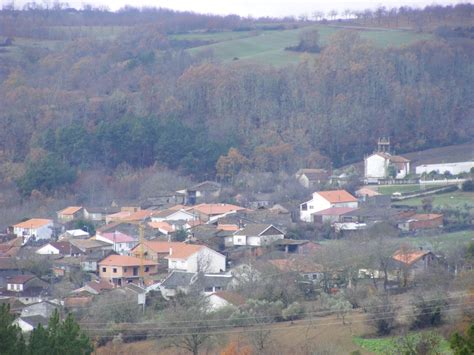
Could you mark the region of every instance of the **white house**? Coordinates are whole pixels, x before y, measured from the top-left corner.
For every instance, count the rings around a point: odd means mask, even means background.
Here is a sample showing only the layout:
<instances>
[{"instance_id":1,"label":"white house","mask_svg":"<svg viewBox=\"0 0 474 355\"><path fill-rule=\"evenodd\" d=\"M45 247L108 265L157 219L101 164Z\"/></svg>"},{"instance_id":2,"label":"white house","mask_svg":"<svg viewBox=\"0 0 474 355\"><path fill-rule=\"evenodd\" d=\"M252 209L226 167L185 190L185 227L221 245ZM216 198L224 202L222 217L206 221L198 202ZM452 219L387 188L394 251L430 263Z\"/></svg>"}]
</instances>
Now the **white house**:
<instances>
[{"instance_id":1,"label":"white house","mask_svg":"<svg viewBox=\"0 0 474 355\"><path fill-rule=\"evenodd\" d=\"M416 174L420 175L424 173L428 174L433 171L434 171L440 174L445 174L443 173L448 172L453 175L457 175L462 173L466 173L470 172L470 170L474 168L474 161L469 161L467 162L448 163L432 164L428 164L416 166Z\"/></svg>"},{"instance_id":2,"label":"white house","mask_svg":"<svg viewBox=\"0 0 474 355\"><path fill-rule=\"evenodd\" d=\"M232 245L237 246L261 246L268 245L272 243L277 240L284 239L284 233L274 226L267 224L247 224L244 228L234 233L232 237Z\"/></svg>"},{"instance_id":3,"label":"white house","mask_svg":"<svg viewBox=\"0 0 474 355\"><path fill-rule=\"evenodd\" d=\"M45 245L36 251L36 254L45 255L53 255L74 256L78 256L84 254L81 250L69 242L67 241L60 241L58 242L51 242Z\"/></svg>"},{"instance_id":4,"label":"white house","mask_svg":"<svg viewBox=\"0 0 474 355\"><path fill-rule=\"evenodd\" d=\"M128 235L120 232L116 231L112 233L104 233L96 234L95 239L99 241L105 242L113 245L113 250L117 253L123 255L127 255L130 251L132 249L138 244L138 239Z\"/></svg>"},{"instance_id":5,"label":"white house","mask_svg":"<svg viewBox=\"0 0 474 355\"><path fill-rule=\"evenodd\" d=\"M168 209L169 210L160 211L155 213L151 216L151 220L152 222L175 221L189 221L196 220L197 216L190 212L188 212L182 209L178 210Z\"/></svg>"},{"instance_id":6,"label":"white house","mask_svg":"<svg viewBox=\"0 0 474 355\"><path fill-rule=\"evenodd\" d=\"M87 232L81 229L75 229L73 230L67 230L62 234L59 236L59 240L65 240L77 238L78 239L88 239L90 236L91 235Z\"/></svg>"},{"instance_id":7,"label":"white house","mask_svg":"<svg viewBox=\"0 0 474 355\"><path fill-rule=\"evenodd\" d=\"M176 270L191 272L195 272L202 271L208 273L218 273L226 270L226 257L214 250L202 245L194 245L182 243L181 245L169 247L169 254L166 258L168 261L168 267L169 271Z\"/></svg>"},{"instance_id":8,"label":"white house","mask_svg":"<svg viewBox=\"0 0 474 355\"><path fill-rule=\"evenodd\" d=\"M301 204L300 205L300 220L307 222L313 222L313 213L321 211L334 207L339 207L358 208L358 200L348 192L344 190L332 190L330 191L324 191L314 192L312 199Z\"/></svg>"},{"instance_id":9,"label":"white house","mask_svg":"<svg viewBox=\"0 0 474 355\"><path fill-rule=\"evenodd\" d=\"M24 334L33 331L40 324L45 328L47 328L48 324L48 319L40 315L35 315L31 316L23 316L16 319L13 323L13 324L18 326Z\"/></svg>"},{"instance_id":10,"label":"white house","mask_svg":"<svg viewBox=\"0 0 474 355\"><path fill-rule=\"evenodd\" d=\"M377 152L369 156L365 157L364 163L365 169L365 178L370 180L371 179L384 179L389 177L389 166L393 166L396 174L394 178L400 179L405 178L409 174L410 168L410 160L398 155L392 155L388 153L384 152Z\"/></svg>"},{"instance_id":11,"label":"white house","mask_svg":"<svg viewBox=\"0 0 474 355\"><path fill-rule=\"evenodd\" d=\"M23 222L13 225L13 232L16 236L20 237L24 237L25 244L30 237L34 237L38 240L43 239L50 239L53 233L53 227L54 225L52 220L48 219L33 218Z\"/></svg>"},{"instance_id":12,"label":"white house","mask_svg":"<svg viewBox=\"0 0 474 355\"><path fill-rule=\"evenodd\" d=\"M208 296L208 306L210 310L215 311L225 307L239 307L245 303L245 299L241 296L233 292L227 291L218 291L213 293Z\"/></svg>"}]
</instances>

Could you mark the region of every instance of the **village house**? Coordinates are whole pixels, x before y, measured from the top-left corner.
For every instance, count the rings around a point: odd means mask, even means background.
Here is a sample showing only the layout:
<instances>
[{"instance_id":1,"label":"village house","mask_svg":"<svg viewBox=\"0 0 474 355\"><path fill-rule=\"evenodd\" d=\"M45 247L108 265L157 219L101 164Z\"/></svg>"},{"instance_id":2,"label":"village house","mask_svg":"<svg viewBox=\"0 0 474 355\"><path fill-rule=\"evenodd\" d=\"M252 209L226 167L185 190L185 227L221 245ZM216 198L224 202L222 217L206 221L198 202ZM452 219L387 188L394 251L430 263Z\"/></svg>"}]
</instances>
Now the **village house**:
<instances>
[{"instance_id":1,"label":"village house","mask_svg":"<svg viewBox=\"0 0 474 355\"><path fill-rule=\"evenodd\" d=\"M63 223L70 222L74 220L82 218L84 215L84 210L82 206L70 206L58 212L57 213L57 217L58 221Z\"/></svg>"},{"instance_id":2,"label":"village house","mask_svg":"<svg viewBox=\"0 0 474 355\"><path fill-rule=\"evenodd\" d=\"M247 224L244 228L234 233L232 237L225 237L225 245L228 246L257 246L257 247L270 245L277 240L284 239L284 233L273 225L263 224Z\"/></svg>"},{"instance_id":3,"label":"village house","mask_svg":"<svg viewBox=\"0 0 474 355\"><path fill-rule=\"evenodd\" d=\"M67 241L60 241L58 242L51 242L45 245L36 251L36 254L45 255L56 255L67 256L67 257L84 255L85 253L71 243Z\"/></svg>"},{"instance_id":4,"label":"village house","mask_svg":"<svg viewBox=\"0 0 474 355\"><path fill-rule=\"evenodd\" d=\"M331 174L330 172L324 169L299 169L295 175L295 177L300 184L304 187L310 189L315 188L319 188L323 184L327 183L329 181Z\"/></svg>"},{"instance_id":5,"label":"village house","mask_svg":"<svg viewBox=\"0 0 474 355\"><path fill-rule=\"evenodd\" d=\"M188 293L191 287L193 287L205 295L209 295L213 293L227 289L233 278L233 275L223 274L213 274L190 272L176 270L171 272L161 284L160 289L164 298L168 299L175 296L179 292Z\"/></svg>"},{"instance_id":6,"label":"village house","mask_svg":"<svg viewBox=\"0 0 474 355\"><path fill-rule=\"evenodd\" d=\"M6 286L8 278L21 274L20 268L19 267L15 258L11 257L0 257L0 288Z\"/></svg>"},{"instance_id":7,"label":"village house","mask_svg":"<svg viewBox=\"0 0 474 355\"><path fill-rule=\"evenodd\" d=\"M151 218L151 222L155 222L176 221L189 221L196 220L197 216L192 213L187 211L183 209L178 209L178 210L170 208L166 210L160 211L156 211L152 214Z\"/></svg>"},{"instance_id":8,"label":"village house","mask_svg":"<svg viewBox=\"0 0 474 355\"><path fill-rule=\"evenodd\" d=\"M48 287L47 283L39 279L33 275L18 275L7 279L7 285L6 290L0 291L0 296L16 297L20 301L25 304L30 304L39 302L44 298L49 296Z\"/></svg>"},{"instance_id":9,"label":"village house","mask_svg":"<svg viewBox=\"0 0 474 355\"><path fill-rule=\"evenodd\" d=\"M111 233L97 233L94 240L100 241L111 244L113 247L112 249L116 252L123 255L128 254L138 243L138 239L121 232L115 231Z\"/></svg>"},{"instance_id":10,"label":"village house","mask_svg":"<svg viewBox=\"0 0 474 355\"><path fill-rule=\"evenodd\" d=\"M286 259L277 259L271 260L268 262L279 270L283 272L292 272L297 273L303 282L317 283L323 278L322 267L321 265L317 264L310 259L306 258L293 258Z\"/></svg>"},{"instance_id":11,"label":"village house","mask_svg":"<svg viewBox=\"0 0 474 355\"><path fill-rule=\"evenodd\" d=\"M32 331L37 328L40 324L45 328L49 327L48 326L49 319L46 318L40 315L34 315L32 316L22 316L16 319L13 323L15 325L19 327L23 333L28 333Z\"/></svg>"},{"instance_id":12,"label":"village house","mask_svg":"<svg viewBox=\"0 0 474 355\"><path fill-rule=\"evenodd\" d=\"M176 192L185 195L185 203L188 205L194 205L200 202L205 202L210 199L213 199L218 197L221 191L221 184L211 181L205 181L185 189Z\"/></svg>"},{"instance_id":13,"label":"village house","mask_svg":"<svg viewBox=\"0 0 474 355\"><path fill-rule=\"evenodd\" d=\"M314 192L312 199L301 204L300 205L300 219L305 222L314 222L314 213L332 208L347 208L356 209L358 206L358 200L348 192L344 190L332 190L330 191L324 191Z\"/></svg>"},{"instance_id":14,"label":"village house","mask_svg":"<svg viewBox=\"0 0 474 355\"><path fill-rule=\"evenodd\" d=\"M16 236L25 238L24 239L25 244L29 238L33 237L37 240L51 239L54 225L52 220L49 219L33 218L17 224L13 225L13 232Z\"/></svg>"},{"instance_id":15,"label":"village house","mask_svg":"<svg viewBox=\"0 0 474 355\"><path fill-rule=\"evenodd\" d=\"M143 249L143 258L162 264L163 260L167 260L167 264L169 271L178 270L191 272L204 271L208 273L218 273L226 270L226 260L225 256L203 245L198 245L176 242L145 241L144 243L136 246L130 253L136 257L140 257Z\"/></svg>"},{"instance_id":16,"label":"village house","mask_svg":"<svg viewBox=\"0 0 474 355\"><path fill-rule=\"evenodd\" d=\"M330 223L331 224L338 222L354 222L354 217L350 214L358 209L357 208L343 207L333 207L320 211L312 213L312 221L318 224Z\"/></svg>"},{"instance_id":17,"label":"village house","mask_svg":"<svg viewBox=\"0 0 474 355\"><path fill-rule=\"evenodd\" d=\"M116 207L108 206L110 207L84 207L84 218L87 220L98 222L104 222L106 221L106 217L107 215L116 213L120 211L120 208Z\"/></svg>"},{"instance_id":18,"label":"village house","mask_svg":"<svg viewBox=\"0 0 474 355\"><path fill-rule=\"evenodd\" d=\"M108 250L112 251L113 250L113 246L110 242L106 242L98 240L92 239L72 239L68 241L75 246L87 255L100 250Z\"/></svg>"},{"instance_id":19,"label":"village house","mask_svg":"<svg viewBox=\"0 0 474 355\"><path fill-rule=\"evenodd\" d=\"M168 223L168 222L163 221L161 222L148 222L148 226L159 233L164 235L168 235L172 233L176 230L174 225Z\"/></svg>"},{"instance_id":20,"label":"village house","mask_svg":"<svg viewBox=\"0 0 474 355\"><path fill-rule=\"evenodd\" d=\"M186 210L187 211L198 217L199 220L206 222L212 222L226 215L234 213L245 210L245 208L235 205L222 203L210 204L203 203L192 207Z\"/></svg>"},{"instance_id":21,"label":"village house","mask_svg":"<svg viewBox=\"0 0 474 355\"><path fill-rule=\"evenodd\" d=\"M81 229L75 229L73 230L67 230L62 234L58 237L58 240L62 240L77 239L86 239L90 238L90 233Z\"/></svg>"},{"instance_id":22,"label":"village house","mask_svg":"<svg viewBox=\"0 0 474 355\"><path fill-rule=\"evenodd\" d=\"M218 291L213 293L208 296L208 306L211 311L215 311L227 307L233 307L237 308L245 304L245 298L234 292L223 290L225 291Z\"/></svg>"},{"instance_id":23,"label":"village house","mask_svg":"<svg viewBox=\"0 0 474 355\"><path fill-rule=\"evenodd\" d=\"M375 183L380 179L394 178L399 179L405 178L410 172L410 161L404 157L390 154L390 140L382 138L378 142L378 150L374 153L365 157L364 161L365 177L368 183ZM393 169L394 176L390 176L391 174L390 169Z\"/></svg>"},{"instance_id":24,"label":"village house","mask_svg":"<svg viewBox=\"0 0 474 355\"><path fill-rule=\"evenodd\" d=\"M397 250L392 257L392 270L395 271L395 275L391 275L391 279L396 278L402 287L406 287L408 283L413 281L416 276L424 272L437 264L437 256L430 251L424 250Z\"/></svg>"},{"instance_id":25,"label":"village house","mask_svg":"<svg viewBox=\"0 0 474 355\"><path fill-rule=\"evenodd\" d=\"M274 242L273 247L278 251L282 252L286 254L307 255L313 255L316 251L321 249L321 245L315 242L308 240L281 239Z\"/></svg>"},{"instance_id":26,"label":"village house","mask_svg":"<svg viewBox=\"0 0 474 355\"><path fill-rule=\"evenodd\" d=\"M33 303L26 306L21 310L21 316L23 317L36 316L38 315L48 319L51 317L55 310L59 308L61 306L57 304L46 300L47 301L42 301L37 303Z\"/></svg>"},{"instance_id":27,"label":"village house","mask_svg":"<svg viewBox=\"0 0 474 355\"><path fill-rule=\"evenodd\" d=\"M72 291L73 294L86 294L96 295L101 294L114 288L116 286L110 282L104 279L99 279L101 280L94 280L89 282L82 287L79 288Z\"/></svg>"},{"instance_id":28,"label":"village house","mask_svg":"<svg viewBox=\"0 0 474 355\"><path fill-rule=\"evenodd\" d=\"M443 214L435 214L431 213L429 214L414 214L410 216L407 220L402 222L397 225L399 229L405 232L412 232L421 230L434 229L438 229L443 227Z\"/></svg>"},{"instance_id":29,"label":"village house","mask_svg":"<svg viewBox=\"0 0 474 355\"><path fill-rule=\"evenodd\" d=\"M81 258L80 264L82 271L89 272L98 273L98 263L105 258L110 255L119 255L111 249L108 250L104 249L98 249L90 252Z\"/></svg>"},{"instance_id":30,"label":"village house","mask_svg":"<svg viewBox=\"0 0 474 355\"><path fill-rule=\"evenodd\" d=\"M12 239L0 244L0 257L17 257L20 251L23 244L23 237L14 237L13 235L13 239Z\"/></svg>"},{"instance_id":31,"label":"village house","mask_svg":"<svg viewBox=\"0 0 474 355\"><path fill-rule=\"evenodd\" d=\"M148 277L157 272L157 263L149 260L142 260L133 256L115 255L110 255L99 262L99 277L119 287L131 283L138 283L141 276L140 268L143 266L143 277Z\"/></svg>"}]
</instances>

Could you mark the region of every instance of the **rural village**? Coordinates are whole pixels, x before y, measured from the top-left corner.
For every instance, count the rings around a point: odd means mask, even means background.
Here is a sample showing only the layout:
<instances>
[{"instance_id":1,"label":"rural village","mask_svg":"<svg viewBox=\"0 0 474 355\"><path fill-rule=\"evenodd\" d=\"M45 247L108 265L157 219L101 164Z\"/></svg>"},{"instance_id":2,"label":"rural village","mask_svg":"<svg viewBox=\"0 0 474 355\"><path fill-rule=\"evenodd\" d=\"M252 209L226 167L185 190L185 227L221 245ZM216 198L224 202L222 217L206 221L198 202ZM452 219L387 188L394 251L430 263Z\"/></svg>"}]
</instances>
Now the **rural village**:
<instances>
[{"instance_id":1,"label":"rural village","mask_svg":"<svg viewBox=\"0 0 474 355\"><path fill-rule=\"evenodd\" d=\"M238 205L219 201L225 185L210 180L176 191L159 191L142 205L119 206L114 202L107 206L66 206L49 218L32 217L11 225L1 237L0 252L0 302L9 304L22 331L28 333L40 324L46 326L55 309L76 314L88 319L88 311L98 304L116 303L119 311L122 303L131 303L136 312L146 314L153 308L157 298L169 303L181 294L196 292L208 300L206 312L243 307L250 298L248 293L242 291L242 285L262 282L269 272L302 289L305 300L314 300L324 293L334 296L363 287L382 288L401 295L417 286L417 280L431 270L441 270L454 277L474 267L474 258L470 257L452 262L449 254L423 246L423 241L435 239L447 231L466 233L472 249L474 241L472 214L473 203L468 206L469 220L461 223L435 205L436 198L464 193L472 196L474 161L466 162L410 165L410 160L402 156L390 154L390 140L382 138L373 154L365 157L363 173L357 185L348 185L349 175L333 175L331 171L316 168L300 169L293 177L312 197L295 206L273 201L264 196ZM337 265L338 255L328 264L331 243L346 240L362 244L369 235L375 238L387 239L392 249L380 251L380 265L369 257L356 266L355 275L347 275L346 260ZM297 319L305 314L302 305L296 301L288 305L289 315L283 319ZM419 205L404 204L405 200L412 201L421 200ZM451 244L447 233L442 242ZM387 187L390 193L377 192ZM234 196L233 201L239 202L239 196Z\"/></svg>"}]
</instances>

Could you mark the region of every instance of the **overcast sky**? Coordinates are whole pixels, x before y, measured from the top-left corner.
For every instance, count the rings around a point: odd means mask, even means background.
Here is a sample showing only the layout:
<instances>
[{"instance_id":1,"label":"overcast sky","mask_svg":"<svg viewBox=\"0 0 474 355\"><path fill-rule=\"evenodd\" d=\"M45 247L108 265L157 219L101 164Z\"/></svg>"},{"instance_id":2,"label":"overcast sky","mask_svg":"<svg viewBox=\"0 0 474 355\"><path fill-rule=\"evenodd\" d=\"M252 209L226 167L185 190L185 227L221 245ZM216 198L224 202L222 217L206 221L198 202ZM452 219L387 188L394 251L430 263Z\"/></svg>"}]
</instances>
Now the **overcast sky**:
<instances>
[{"instance_id":1,"label":"overcast sky","mask_svg":"<svg viewBox=\"0 0 474 355\"><path fill-rule=\"evenodd\" d=\"M326 13L333 9L340 11L345 9L360 10L368 8L374 9L380 5L385 6L389 8L407 5L414 7L423 7L434 3L442 5L453 4L470 1L428 0L334 0L329 1L311 0L96 0L92 1L84 0L59 0L59 2L66 2L74 7L79 8L85 3L89 3L95 5L105 5L111 10L116 10L126 5L131 5L137 7L145 6L164 7L179 10L187 10L201 13L226 14L237 14L242 16L246 16L250 15L254 17L267 16L280 17L292 15L297 16L303 14L309 15L316 11L322 11ZM22 7L24 4L33 0L14 0L16 7ZM53 3L55 0L35 0L38 3ZM12 3L12 0L0 0L2 4Z\"/></svg>"}]
</instances>

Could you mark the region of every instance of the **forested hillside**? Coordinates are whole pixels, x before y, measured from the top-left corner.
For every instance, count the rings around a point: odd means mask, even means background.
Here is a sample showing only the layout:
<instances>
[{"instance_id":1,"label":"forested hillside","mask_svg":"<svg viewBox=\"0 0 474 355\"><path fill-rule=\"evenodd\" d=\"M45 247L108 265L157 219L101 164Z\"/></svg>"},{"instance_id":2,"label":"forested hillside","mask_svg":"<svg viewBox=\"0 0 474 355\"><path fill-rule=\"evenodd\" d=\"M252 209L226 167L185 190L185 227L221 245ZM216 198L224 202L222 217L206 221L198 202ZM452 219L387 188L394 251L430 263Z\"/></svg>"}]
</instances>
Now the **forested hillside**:
<instances>
[{"instance_id":1,"label":"forested hillside","mask_svg":"<svg viewBox=\"0 0 474 355\"><path fill-rule=\"evenodd\" d=\"M397 153L471 141L474 134L473 84L474 80L474 40L465 36L445 37L433 34L405 45L381 46L367 38L365 32L331 28L319 54L301 54L295 64L274 66L237 60L221 61L217 49L195 50L215 41L195 34L216 33L242 35L243 31L285 32L311 25L308 21L258 19L242 19L236 16L205 16L161 10L136 11L132 9L117 13L88 9L81 11L66 9L43 10L35 8L23 11L4 9L0 13L0 168L2 181L15 181L25 196L35 189L50 191L75 179L76 173L99 167L112 171L125 164L136 170L156 164L196 177L226 176L230 170L245 169L264 171L294 170L303 167L341 165L359 160L374 148L374 143L379 136L390 136ZM36 172L48 170L54 181L38 181ZM193 30L194 37L182 37Z\"/></svg>"}]
</instances>

